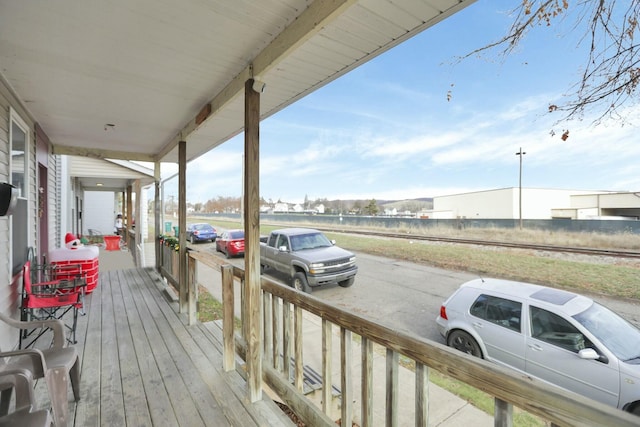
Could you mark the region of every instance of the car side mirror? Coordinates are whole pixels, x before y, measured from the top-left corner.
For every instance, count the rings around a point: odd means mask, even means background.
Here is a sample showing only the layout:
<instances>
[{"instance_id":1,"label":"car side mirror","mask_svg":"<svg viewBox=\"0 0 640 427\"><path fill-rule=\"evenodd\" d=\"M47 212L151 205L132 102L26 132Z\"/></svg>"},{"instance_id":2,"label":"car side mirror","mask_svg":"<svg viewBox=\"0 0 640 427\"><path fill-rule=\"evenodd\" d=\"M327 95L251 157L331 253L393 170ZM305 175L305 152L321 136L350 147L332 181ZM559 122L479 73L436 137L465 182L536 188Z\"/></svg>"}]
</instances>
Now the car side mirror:
<instances>
[{"instance_id":1,"label":"car side mirror","mask_svg":"<svg viewBox=\"0 0 640 427\"><path fill-rule=\"evenodd\" d=\"M606 356L598 354L594 349L590 348L586 348L579 351L578 354L579 357L584 360L597 360L604 363L608 363L608 359Z\"/></svg>"},{"instance_id":2,"label":"car side mirror","mask_svg":"<svg viewBox=\"0 0 640 427\"><path fill-rule=\"evenodd\" d=\"M281 246L277 249L281 252L288 252L288 248L285 246Z\"/></svg>"},{"instance_id":3,"label":"car side mirror","mask_svg":"<svg viewBox=\"0 0 640 427\"><path fill-rule=\"evenodd\" d=\"M336 244L336 240L330 240L331 244L334 245Z\"/></svg>"}]
</instances>

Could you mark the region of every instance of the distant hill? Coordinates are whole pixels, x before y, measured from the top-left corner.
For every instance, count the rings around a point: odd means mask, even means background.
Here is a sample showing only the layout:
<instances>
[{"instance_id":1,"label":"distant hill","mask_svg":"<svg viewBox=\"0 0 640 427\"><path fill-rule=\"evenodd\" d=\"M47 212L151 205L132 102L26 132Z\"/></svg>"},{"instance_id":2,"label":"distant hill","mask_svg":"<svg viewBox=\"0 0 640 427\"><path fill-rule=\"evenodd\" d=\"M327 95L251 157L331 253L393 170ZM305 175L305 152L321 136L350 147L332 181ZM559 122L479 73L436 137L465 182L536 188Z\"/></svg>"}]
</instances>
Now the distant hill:
<instances>
[{"instance_id":1,"label":"distant hill","mask_svg":"<svg viewBox=\"0 0 640 427\"><path fill-rule=\"evenodd\" d=\"M433 209L433 198L426 197L422 198L399 200L386 200L376 199L377 204L384 209L396 209L400 211L408 210L414 212ZM340 206L349 207L358 204L361 206L366 206L370 200L331 200L325 202L329 206Z\"/></svg>"},{"instance_id":2,"label":"distant hill","mask_svg":"<svg viewBox=\"0 0 640 427\"><path fill-rule=\"evenodd\" d=\"M378 203L386 209L397 209L398 211L405 210L409 210L415 212L422 210L429 210L433 209L433 198L420 198L416 199L396 200L378 201Z\"/></svg>"}]
</instances>

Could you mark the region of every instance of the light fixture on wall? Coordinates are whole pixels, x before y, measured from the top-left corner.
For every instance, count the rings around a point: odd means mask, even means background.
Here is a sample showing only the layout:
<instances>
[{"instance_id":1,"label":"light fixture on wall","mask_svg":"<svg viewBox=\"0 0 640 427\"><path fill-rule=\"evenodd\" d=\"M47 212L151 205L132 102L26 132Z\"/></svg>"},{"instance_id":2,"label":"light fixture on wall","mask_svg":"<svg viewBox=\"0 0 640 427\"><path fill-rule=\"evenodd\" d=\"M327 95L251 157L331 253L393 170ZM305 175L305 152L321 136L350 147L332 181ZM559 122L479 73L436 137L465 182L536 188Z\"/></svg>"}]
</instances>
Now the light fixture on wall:
<instances>
[{"instance_id":1,"label":"light fixture on wall","mask_svg":"<svg viewBox=\"0 0 640 427\"><path fill-rule=\"evenodd\" d=\"M6 216L11 214L16 205L17 201L18 192L17 188L10 184L6 183L0 183L0 216Z\"/></svg>"},{"instance_id":2,"label":"light fixture on wall","mask_svg":"<svg viewBox=\"0 0 640 427\"><path fill-rule=\"evenodd\" d=\"M262 93L264 92L266 85L266 83L256 79L254 79L254 81L252 85L252 88L255 92Z\"/></svg>"}]
</instances>

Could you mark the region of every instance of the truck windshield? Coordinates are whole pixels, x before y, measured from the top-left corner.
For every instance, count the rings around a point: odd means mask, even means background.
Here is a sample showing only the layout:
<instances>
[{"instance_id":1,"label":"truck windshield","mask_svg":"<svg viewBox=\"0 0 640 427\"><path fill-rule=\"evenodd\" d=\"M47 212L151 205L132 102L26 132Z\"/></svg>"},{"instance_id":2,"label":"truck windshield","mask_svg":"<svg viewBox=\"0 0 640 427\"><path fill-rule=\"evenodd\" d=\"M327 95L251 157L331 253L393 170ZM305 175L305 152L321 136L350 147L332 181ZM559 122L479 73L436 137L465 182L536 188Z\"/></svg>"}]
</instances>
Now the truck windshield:
<instances>
[{"instance_id":1,"label":"truck windshield","mask_svg":"<svg viewBox=\"0 0 640 427\"><path fill-rule=\"evenodd\" d=\"M292 247L292 251L306 250L332 246L331 241L325 236L321 233L312 233L308 234L296 235L290 237Z\"/></svg>"}]
</instances>

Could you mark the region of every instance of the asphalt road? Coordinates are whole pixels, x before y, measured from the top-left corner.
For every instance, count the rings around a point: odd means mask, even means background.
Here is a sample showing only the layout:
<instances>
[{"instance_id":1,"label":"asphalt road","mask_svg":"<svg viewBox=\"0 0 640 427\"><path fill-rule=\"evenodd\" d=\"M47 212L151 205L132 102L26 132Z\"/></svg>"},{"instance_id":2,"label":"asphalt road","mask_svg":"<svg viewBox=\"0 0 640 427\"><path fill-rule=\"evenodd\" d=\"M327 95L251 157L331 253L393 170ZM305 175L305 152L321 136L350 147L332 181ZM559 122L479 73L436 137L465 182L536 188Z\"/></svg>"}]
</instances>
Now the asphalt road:
<instances>
[{"instance_id":1,"label":"asphalt road","mask_svg":"<svg viewBox=\"0 0 640 427\"><path fill-rule=\"evenodd\" d=\"M467 273L450 271L418 264L365 254L357 253L357 262L359 269L354 285L348 288L342 288L336 285L313 289L312 294L317 297L350 311L388 324L394 328L411 332L421 337L444 343L444 339L438 333L435 322L442 302L461 284L479 276ZM594 299L612 309L640 328L640 302L590 295ZM215 251L215 244L198 244L196 249ZM271 274L267 269L266 274L275 279L284 281L284 276L277 274ZM230 261L239 266L243 266L243 258L235 258Z\"/></svg>"}]
</instances>

